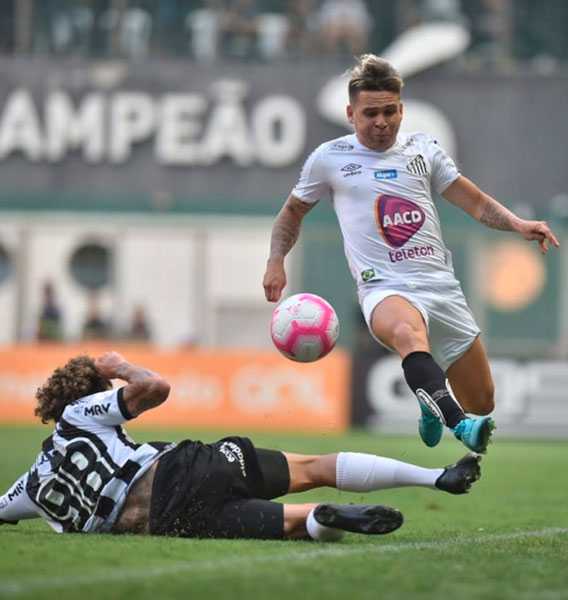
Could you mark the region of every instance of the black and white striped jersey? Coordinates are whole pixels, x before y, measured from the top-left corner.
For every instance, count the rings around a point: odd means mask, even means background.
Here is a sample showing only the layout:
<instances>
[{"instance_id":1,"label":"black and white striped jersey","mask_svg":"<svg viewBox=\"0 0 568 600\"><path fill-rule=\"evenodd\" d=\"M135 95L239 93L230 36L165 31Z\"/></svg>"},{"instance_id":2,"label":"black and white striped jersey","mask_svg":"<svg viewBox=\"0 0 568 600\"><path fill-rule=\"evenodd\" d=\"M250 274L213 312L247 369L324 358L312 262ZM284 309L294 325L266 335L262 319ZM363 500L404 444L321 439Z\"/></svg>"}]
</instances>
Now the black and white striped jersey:
<instances>
[{"instance_id":1,"label":"black and white striped jersey","mask_svg":"<svg viewBox=\"0 0 568 600\"><path fill-rule=\"evenodd\" d=\"M28 473L18 480L0 500L0 519L11 521L38 516L44 517L56 531L109 532L116 521L130 488L162 454L173 448L176 444L154 443L135 444L121 425L130 417L122 398L122 387L84 397L66 407L52 435L44 441L42 450Z\"/></svg>"}]
</instances>

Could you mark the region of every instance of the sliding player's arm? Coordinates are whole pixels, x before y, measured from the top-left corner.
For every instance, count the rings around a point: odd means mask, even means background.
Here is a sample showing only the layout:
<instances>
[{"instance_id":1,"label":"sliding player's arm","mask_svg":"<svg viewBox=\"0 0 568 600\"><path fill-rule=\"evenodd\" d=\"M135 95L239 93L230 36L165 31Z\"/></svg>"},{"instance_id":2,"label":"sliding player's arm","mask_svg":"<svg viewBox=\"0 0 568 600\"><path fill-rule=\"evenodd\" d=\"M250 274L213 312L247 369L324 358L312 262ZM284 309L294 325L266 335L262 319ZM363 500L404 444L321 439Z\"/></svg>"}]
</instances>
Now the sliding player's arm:
<instances>
[{"instance_id":1,"label":"sliding player's arm","mask_svg":"<svg viewBox=\"0 0 568 600\"><path fill-rule=\"evenodd\" d=\"M0 496L0 525L7 524L15 525L21 520L35 518L39 518L40 515L36 506L29 497L26 490L26 485L28 477L28 472L17 479L7 491L4 495Z\"/></svg>"},{"instance_id":2,"label":"sliding player's arm","mask_svg":"<svg viewBox=\"0 0 568 600\"><path fill-rule=\"evenodd\" d=\"M457 179L446 188L442 195L450 202L463 210L477 220L488 227L494 229L519 233L525 239L538 241L541 251L546 253L550 244L559 248L559 243L553 232L545 221L534 221L521 219L489 195L484 192L468 178L460 175Z\"/></svg>"},{"instance_id":3,"label":"sliding player's arm","mask_svg":"<svg viewBox=\"0 0 568 600\"><path fill-rule=\"evenodd\" d=\"M287 282L284 265L284 260L298 239L303 218L316 204L304 202L291 194L276 217L272 230L270 248L270 254L267 262L267 266L263 281L266 299L271 302L278 301Z\"/></svg>"},{"instance_id":4,"label":"sliding player's arm","mask_svg":"<svg viewBox=\"0 0 568 600\"><path fill-rule=\"evenodd\" d=\"M122 389L122 400L129 414L133 418L145 411L153 408L163 403L169 395L170 385L158 374L144 368L133 365L117 352L108 352L96 359L95 364L99 372L108 379L120 379L128 383Z\"/></svg>"}]
</instances>

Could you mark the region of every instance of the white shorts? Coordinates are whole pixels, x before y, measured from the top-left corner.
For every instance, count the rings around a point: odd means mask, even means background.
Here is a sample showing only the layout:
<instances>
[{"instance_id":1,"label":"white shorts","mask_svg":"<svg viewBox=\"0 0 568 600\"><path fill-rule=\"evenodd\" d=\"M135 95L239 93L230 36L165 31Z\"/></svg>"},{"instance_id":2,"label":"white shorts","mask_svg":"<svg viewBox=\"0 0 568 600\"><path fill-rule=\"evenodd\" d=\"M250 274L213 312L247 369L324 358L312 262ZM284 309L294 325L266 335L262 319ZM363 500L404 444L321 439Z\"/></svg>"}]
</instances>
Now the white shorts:
<instances>
[{"instance_id":1,"label":"white shorts","mask_svg":"<svg viewBox=\"0 0 568 600\"><path fill-rule=\"evenodd\" d=\"M480 330L467 303L459 282L453 277L440 280L416 283L393 282L381 282L364 284L359 290L360 305L372 336L380 343L384 345L373 333L370 326L373 312L377 305L387 297L395 295L405 298L422 314L428 333L432 355L444 372L459 358L464 354L480 334Z\"/></svg>"}]
</instances>

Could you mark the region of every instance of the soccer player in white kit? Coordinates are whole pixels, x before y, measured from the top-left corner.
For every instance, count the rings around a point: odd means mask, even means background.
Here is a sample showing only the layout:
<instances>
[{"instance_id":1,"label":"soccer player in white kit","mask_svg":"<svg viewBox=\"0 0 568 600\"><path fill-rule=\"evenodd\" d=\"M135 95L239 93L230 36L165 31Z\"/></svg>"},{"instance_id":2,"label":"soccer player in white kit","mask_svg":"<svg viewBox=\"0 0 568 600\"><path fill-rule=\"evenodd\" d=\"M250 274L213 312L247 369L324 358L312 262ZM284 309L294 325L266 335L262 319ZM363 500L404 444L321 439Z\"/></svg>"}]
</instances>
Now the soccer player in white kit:
<instances>
[{"instance_id":1,"label":"soccer player in white kit","mask_svg":"<svg viewBox=\"0 0 568 600\"><path fill-rule=\"evenodd\" d=\"M371 333L379 342L400 355L406 380L418 399L422 414L418 430L426 445L435 446L441 440L444 424L471 450L485 453L494 425L490 415L494 407L494 386L485 349L479 336L480 332L454 274L450 254L443 242L438 214L432 194L439 194L490 228L516 232L527 240L536 240L545 254L550 243L558 248L558 241L546 222L522 220L460 173L453 161L433 139L424 133L398 134L404 110L401 100L402 78L388 62L374 55L362 55L351 72L347 113L356 133L323 143L306 160L298 182L279 213L273 226L270 253L263 282L267 301L278 302L286 283L284 259L297 240L303 218L323 196L330 197L343 235L346 258L357 285L360 304ZM469 419L464 411L483 416ZM455 396L446 387L446 377Z\"/></svg>"}]
</instances>

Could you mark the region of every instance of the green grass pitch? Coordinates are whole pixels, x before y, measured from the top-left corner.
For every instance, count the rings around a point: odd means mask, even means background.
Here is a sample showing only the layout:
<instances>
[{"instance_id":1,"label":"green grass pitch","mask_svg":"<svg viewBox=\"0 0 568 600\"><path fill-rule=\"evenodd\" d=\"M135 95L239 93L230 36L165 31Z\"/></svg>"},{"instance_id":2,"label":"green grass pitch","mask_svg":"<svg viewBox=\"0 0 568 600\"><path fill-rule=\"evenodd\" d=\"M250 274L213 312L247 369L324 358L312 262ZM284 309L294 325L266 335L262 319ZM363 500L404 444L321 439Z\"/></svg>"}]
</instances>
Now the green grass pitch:
<instances>
[{"instance_id":1,"label":"green grass pitch","mask_svg":"<svg viewBox=\"0 0 568 600\"><path fill-rule=\"evenodd\" d=\"M57 535L41 520L0 527L0 598L98 599L154 599L173 598L196 599L352 599L467 599L556 600L568 597L568 442L507 441L497 438L482 463L483 477L468 496L455 497L429 490L408 488L364 495L324 489L288 497L288 502L319 501L381 503L398 507L405 514L405 525L392 535L372 537L349 535L340 543L201 540L99 535ZM296 452L319 453L346 450L378 453L427 466L442 466L462 456L462 447L447 436L437 449L425 449L416 437L379 436L361 432L338 436L310 436L241 432L229 432L250 435L257 445ZM0 428L0 487L2 491L31 464L42 439L50 432L45 428L4 428ZM136 439L180 439L190 437L211 441L228 432L134 431Z\"/></svg>"}]
</instances>

